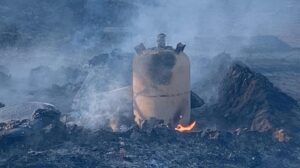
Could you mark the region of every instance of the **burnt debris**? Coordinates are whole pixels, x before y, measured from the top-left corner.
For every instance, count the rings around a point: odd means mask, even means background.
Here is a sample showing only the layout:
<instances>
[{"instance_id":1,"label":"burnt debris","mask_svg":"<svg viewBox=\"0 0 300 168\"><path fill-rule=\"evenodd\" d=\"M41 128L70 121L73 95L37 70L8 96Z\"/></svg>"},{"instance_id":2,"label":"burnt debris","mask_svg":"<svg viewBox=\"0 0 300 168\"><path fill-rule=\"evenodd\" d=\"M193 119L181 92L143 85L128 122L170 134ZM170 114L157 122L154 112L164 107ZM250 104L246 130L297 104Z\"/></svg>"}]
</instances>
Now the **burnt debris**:
<instances>
[{"instance_id":1,"label":"burnt debris","mask_svg":"<svg viewBox=\"0 0 300 168\"><path fill-rule=\"evenodd\" d=\"M52 141L56 143L64 137L66 133L64 128L64 124L60 120L60 112L52 108L47 109L37 109L33 114L31 119L13 120L6 122L1 123L0 130L0 145L2 149L9 148L13 145L36 145L36 143L46 145Z\"/></svg>"},{"instance_id":2,"label":"burnt debris","mask_svg":"<svg viewBox=\"0 0 300 168\"><path fill-rule=\"evenodd\" d=\"M198 167L200 166L206 167L221 167L225 165L232 167L270 167L271 163L284 168L295 167L299 164L299 160L295 159L300 154L299 141L291 139L288 143L279 142L273 138L272 134L241 130L234 132L222 132L214 130L206 130L188 133L179 133L169 128L157 120L150 121L141 129L136 126L123 133L114 133L103 130L93 131L84 129L75 125L66 125L60 121L55 119L57 116L57 112L43 111L39 119L46 117L53 116L53 121L45 125L40 125L36 123L34 118L30 119L9 122L0 124L0 166L5 167L9 166L16 167L20 166L43 167L60 167L64 166L77 167L121 167ZM40 115L42 111L34 113ZM279 162L276 160L284 160L284 162Z\"/></svg>"},{"instance_id":3,"label":"burnt debris","mask_svg":"<svg viewBox=\"0 0 300 168\"><path fill-rule=\"evenodd\" d=\"M299 110L299 106L295 100L277 88L264 76L251 70L244 64L240 62L234 62L231 66L222 81L219 91L219 98L216 104L209 109L213 111L209 115L215 119L215 123L221 128L227 130L241 128L247 128L254 131L264 132L267 131L274 131L281 128L287 131L295 133L299 132L300 128L299 121L300 121Z\"/></svg>"},{"instance_id":4,"label":"burnt debris","mask_svg":"<svg viewBox=\"0 0 300 168\"><path fill-rule=\"evenodd\" d=\"M20 166L43 167L60 167L64 166L77 167L120 167L219 167L225 166L230 167L281 167L286 168L299 166L300 160L296 158L300 153L300 146L298 137L290 134L292 130L287 126L296 127L293 119L286 123L277 122L285 119L280 112L280 106L291 111L284 111L287 117L293 116L292 110L297 108L296 102L276 88L262 75L254 72L245 65L240 63L234 63L230 67L221 84L220 96L217 104L208 106L207 115L217 118L217 123L222 123L223 130L207 129L199 129L186 133L180 133L157 119L151 119L144 122L141 127L134 125L126 131L113 133L105 130L92 131L73 124L62 122L60 112L51 106L43 109L36 109L31 118L9 121L0 123L0 166L4 167L11 166L16 167ZM257 114L264 114L273 126L269 131L263 132L250 128ZM197 99L197 109L205 107L202 100L192 92L192 101ZM284 98L284 104L274 105L279 101L283 101ZM268 101L268 106L260 101ZM245 122L234 122L242 119ZM280 116L280 120L273 120ZM253 104L256 108L250 108Z\"/></svg>"}]
</instances>

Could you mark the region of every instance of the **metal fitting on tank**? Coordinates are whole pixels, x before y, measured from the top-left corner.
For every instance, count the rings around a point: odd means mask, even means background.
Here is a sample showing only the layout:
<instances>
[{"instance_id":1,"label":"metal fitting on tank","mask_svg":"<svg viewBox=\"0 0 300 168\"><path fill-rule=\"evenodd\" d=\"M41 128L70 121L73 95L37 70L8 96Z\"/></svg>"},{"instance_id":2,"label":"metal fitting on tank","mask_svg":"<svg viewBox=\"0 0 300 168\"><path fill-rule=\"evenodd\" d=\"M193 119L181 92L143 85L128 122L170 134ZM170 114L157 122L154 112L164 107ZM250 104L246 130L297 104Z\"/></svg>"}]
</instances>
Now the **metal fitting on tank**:
<instances>
[{"instance_id":1,"label":"metal fitting on tank","mask_svg":"<svg viewBox=\"0 0 300 168\"><path fill-rule=\"evenodd\" d=\"M162 33L160 33L159 35L158 33L157 40L157 47L160 48L165 48L166 46L166 42L165 37L166 39L166 34Z\"/></svg>"}]
</instances>

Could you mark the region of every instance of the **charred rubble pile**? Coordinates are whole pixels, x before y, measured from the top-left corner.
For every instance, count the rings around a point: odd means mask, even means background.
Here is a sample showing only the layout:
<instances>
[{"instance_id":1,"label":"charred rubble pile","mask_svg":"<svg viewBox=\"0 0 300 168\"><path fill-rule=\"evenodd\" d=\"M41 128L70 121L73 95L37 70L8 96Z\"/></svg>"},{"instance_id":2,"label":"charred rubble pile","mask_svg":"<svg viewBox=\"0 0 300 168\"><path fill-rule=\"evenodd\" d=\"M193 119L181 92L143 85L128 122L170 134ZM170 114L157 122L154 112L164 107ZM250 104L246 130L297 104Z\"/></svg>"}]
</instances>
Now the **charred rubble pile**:
<instances>
[{"instance_id":1,"label":"charred rubble pile","mask_svg":"<svg viewBox=\"0 0 300 168\"><path fill-rule=\"evenodd\" d=\"M0 154L1 158L0 163L2 167L38 167L114 167L150 167L227 167L296 167L299 163L297 157L299 154L299 143L296 139L292 139L288 142L279 142L273 138L271 133L261 133L253 131L228 132L224 132L213 130L206 130L187 133L179 133L169 129L160 122L156 120L145 123L141 129L137 127L133 127L128 131L120 133L116 133L100 130L94 132L72 125L67 125L59 120L59 111L52 109L40 109L35 111L31 119L12 121L0 125L1 137L0 142L1 149Z\"/></svg>"},{"instance_id":2,"label":"charred rubble pile","mask_svg":"<svg viewBox=\"0 0 300 168\"><path fill-rule=\"evenodd\" d=\"M242 63L233 63L221 83L219 91L219 98L216 104L210 105L203 105L203 100L192 92L192 104L196 107L192 111L192 120L197 120L197 125L203 123L207 125L216 124L215 129L196 128L189 132L178 132L170 128L158 120L150 120L142 124L141 128L135 125L123 132L113 132L101 129L96 131L83 128L65 121L58 110L51 106L36 109L30 118L9 121L0 123L0 167L134 167L299 167L300 144L297 136L299 125L299 107L296 101L276 88L262 75L252 71Z\"/></svg>"},{"instance_id":3,"label":"charred rubble pile","mask_svg":"<svg viewBox=\"0 0 300 168\"><path fill-rule=\"evenodd\" d=\"M179 133L166 127L158 122L151 129L147 126L143 129L135 127L125 132L119 133L115 133L102 130L94 132L74 126L66 126L57 119L58 115L57 111L39 110L33 116L31 120L13 121L5 124L1 124L1 150L0 154L1 158L0 163L2 167L31 167L183 167L288 167L296 167L299 163L297 157L299 154L299 145L297 140L292 139L287 143L283 143L273 139L271 133L262 133L246 131L232 133L208 130L186 133Z\"/></svg>"},{"instance_id":4,"label":"charred rubble pile","mask_svg":"<svg viewBox=\"0 0 300 168\"><path fill-rule=\"evenodd\" d=\"M242 129L248 129L252 131L264 132L269 131L275 132L282 131L288 132L296 134L299 133L300 109L297 101L292 98L275 87L273 85L266 77L249 69L247 66L240 62L235 62L229 69L223 80L219 89L219 97L217 102L213 105L204 107L197 109L198 113L197 114L203 118L200 122L209 124L210 123L216 123L216 127L219 129L229 130Z\"/></svg>"}]
</instances>

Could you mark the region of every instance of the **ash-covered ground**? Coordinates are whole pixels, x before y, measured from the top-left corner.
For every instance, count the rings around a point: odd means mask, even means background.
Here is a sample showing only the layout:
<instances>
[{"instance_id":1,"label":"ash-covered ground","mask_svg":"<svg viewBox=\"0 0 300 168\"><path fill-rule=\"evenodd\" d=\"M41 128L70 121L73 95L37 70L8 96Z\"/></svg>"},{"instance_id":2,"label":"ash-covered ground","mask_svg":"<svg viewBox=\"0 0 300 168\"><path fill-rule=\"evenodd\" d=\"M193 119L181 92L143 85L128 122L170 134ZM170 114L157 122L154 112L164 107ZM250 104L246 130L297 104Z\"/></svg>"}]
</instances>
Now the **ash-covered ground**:
<instances>
[{"instance_id":1,"label":"ash-covered ground","mask_svg":"<svg viewBox=\"0 0 300 168\"><path fill-rule=\"evenodd\" d=\"M25 137L10 137L9 142L4 142L3 137L1 143L1 161L0 163L2 167L183 167L284 167L298 167L299 163L299 141L293 138L287 142L279 142L273 138L272 133L261 133L249 131L241 131L233 133L216 131L206 131L186 133L186 134L176 132L163 126L158 126L150 130L141 130L138 128L133 128L126 132L120 133L114 133L101 130L93 132L74 127L65 127L57 125L51 128L46 128L40 129L38 133Z\"/></svg>"},{"instance_id":2,"label":"ash-covered ground","mask_svg":"<svg viewBox=\"0 0 300 168\"><path fill-rule=\"evenodd\" d=\"M300 164L300 93L299 6L299 2L295 0L274 0L243 2L211 0L164 1L88 0L61 0L57 1L19 0L1 0L0 6L0 167L165 167L235 167L298 168ZM191 121L196 121L196 128L189 132L178 132L154 119L143 124L141 129L133 122L132 105L129 96L131 81L131 67L134 46L143 41L147 47L154 46L155 36L162 32L167 33L167 43L173 46L180 41L186 45L185 51L190 58L192 83L191 106Z\"/></svg>"},{"instance_id":3,"label":"ash-covered ground","mask_svg":"<svg viewBox=\"0 0 300 168\"><path fill-rule=\"evenodd\" d=\"M38 103L27 105L34 113L26 119L8 121L0 123L0 137L1 155L0 165L4 167L183 167L298 167L300 163L299 124L300 113L298 102L278 89L262 74L254 72L241 62L233 62L220 82L219 97L215 104L203 104L203 100L194 93L192 99L192 119L197 121L197 128L190 132L180 133L156 120L146 122L141 129L128 119L122 123L128 125L127 129L120 132L113 132L108 127L94 130L88 129L66 121L62 116L61 112L51 105ZM18 109L15 111L22 111L26 109ZM3 112L6 107L2 107Z\"/></svg>"}]
</instances>

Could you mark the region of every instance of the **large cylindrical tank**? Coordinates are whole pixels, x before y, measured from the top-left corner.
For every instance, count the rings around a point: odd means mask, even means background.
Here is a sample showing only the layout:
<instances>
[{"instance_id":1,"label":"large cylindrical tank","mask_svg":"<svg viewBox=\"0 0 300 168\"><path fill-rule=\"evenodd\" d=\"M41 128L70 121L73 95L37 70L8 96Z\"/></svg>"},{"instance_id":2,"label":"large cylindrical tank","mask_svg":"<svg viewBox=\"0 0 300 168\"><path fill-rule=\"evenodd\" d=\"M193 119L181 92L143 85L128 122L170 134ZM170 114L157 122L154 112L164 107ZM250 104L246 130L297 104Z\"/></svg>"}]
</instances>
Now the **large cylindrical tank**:
<instances>
[{"instance_id":1,"label":"large cylindrical tank","mask_svg":"<svg viewBox=\"0 0 300 168\"><path fill-rule=\"evenodd\" d=\"M190 63L187 55L183 51L185 45L179 43L176 49L174 49L170 46L165 46L165 35L161 33L158 37L158 46L153 48L147 49L141 44L135 48L137 53L133 61L133 105L135 120L137 124L141 126L142 122L151 118L154 118L162 120L171 127L174 127L178 124L189 124L190 118Z\"/></svg>"}]
</instances>

